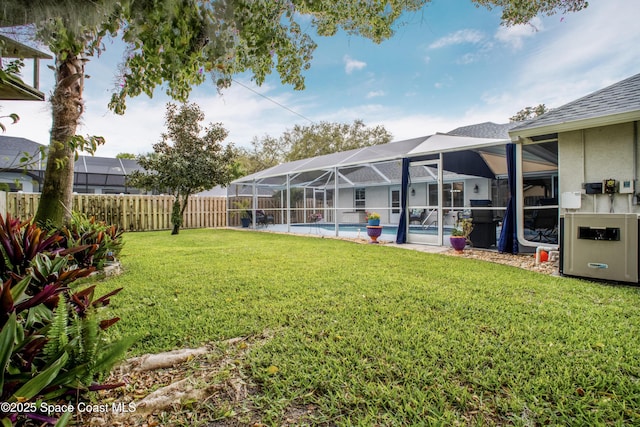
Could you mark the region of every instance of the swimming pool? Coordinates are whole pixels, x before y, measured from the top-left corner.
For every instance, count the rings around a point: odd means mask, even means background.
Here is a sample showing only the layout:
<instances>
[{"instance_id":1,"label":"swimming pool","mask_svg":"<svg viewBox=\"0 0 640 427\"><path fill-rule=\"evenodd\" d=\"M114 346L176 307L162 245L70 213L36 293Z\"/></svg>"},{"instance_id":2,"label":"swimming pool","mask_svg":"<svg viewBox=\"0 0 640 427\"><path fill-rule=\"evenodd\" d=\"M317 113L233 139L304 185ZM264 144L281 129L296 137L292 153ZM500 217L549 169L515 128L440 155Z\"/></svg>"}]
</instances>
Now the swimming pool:
<instances>
[{"instance_id":1,"label":"swimming pool","mask_svg":"<svg viewBox=\"0 0 640 427\"><path fill-rule=\"evenodd\" d=\"M308 234L331 235L335 235L335 224L331 223L316 223L312 224L291 224L291 232L298 234ZM367 238L366 224L338 224L338 235L345 237ZM398 229L398 225L383 225L382 234L378 240L395 241ZM412 225L410 228L410 233L414 234L433 235L437 235L437 229L434 227L424 227L420 225ZM283 227L282 231L286 231L286 225L276 225L275 228ZM445 234L446 234L451 227L446 227Z\"/></svg>"}]
</instances>

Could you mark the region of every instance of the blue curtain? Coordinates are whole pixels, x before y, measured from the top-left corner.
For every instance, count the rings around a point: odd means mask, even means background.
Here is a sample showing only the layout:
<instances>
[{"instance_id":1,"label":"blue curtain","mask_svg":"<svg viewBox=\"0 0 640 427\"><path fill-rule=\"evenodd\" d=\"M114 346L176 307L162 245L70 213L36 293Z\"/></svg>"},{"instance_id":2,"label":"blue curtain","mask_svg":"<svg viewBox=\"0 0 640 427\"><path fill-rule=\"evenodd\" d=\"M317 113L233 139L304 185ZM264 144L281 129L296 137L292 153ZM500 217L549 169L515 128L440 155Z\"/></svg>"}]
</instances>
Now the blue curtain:
<instances>
[{"instance_id":1,"label":"blue curtain","mask_svg":"<svg viewBox=\"0 0 640 427\"><path fill-rule=\"evenodd\" d=\"M407 197L409 182L409 170L410 160L407 158L403 158L402 163L401 197L400 204L401 202L401 208L397 234L396 241L397 244L401 244L406 243L406 239L407 212Z\"/></svg>"},{"instance_id":2,"label":"blue curtain","mask_svg":"<svg viewBox=\"0 0 640 427\"><path fill-rule=\"evenodd\" d=\"M506 145L506 154L507 168L509 195L509 199L502 226L498 247L499 252L517 254L518 250L516 214L516 205L515 196L517 191L516 186L515 144L511 143Z\"/></svg>"}]
</instances>

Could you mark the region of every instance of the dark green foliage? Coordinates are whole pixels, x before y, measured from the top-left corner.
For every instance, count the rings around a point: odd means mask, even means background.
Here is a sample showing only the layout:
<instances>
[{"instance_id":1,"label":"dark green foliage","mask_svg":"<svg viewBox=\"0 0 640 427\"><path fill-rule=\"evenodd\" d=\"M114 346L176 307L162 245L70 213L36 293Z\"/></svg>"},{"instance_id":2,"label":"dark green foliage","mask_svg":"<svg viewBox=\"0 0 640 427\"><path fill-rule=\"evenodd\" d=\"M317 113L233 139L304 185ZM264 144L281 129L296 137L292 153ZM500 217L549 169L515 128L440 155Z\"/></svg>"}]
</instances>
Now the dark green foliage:
<instances>
[{"instance_id":1,"label":"dark green foliage","mask_svg":"<svg viewBox=\"0 0 640 427\"><path fill-rule=\"evenodd\" d=\"M228 133L219 123L204 127L200 124L204 119L204 113L197 104L184 104L179 107L174 104L168 103L166 117L167 133L163 133L162 140L153 146L154 152L138 158L138 163L145 171L134 171L127 177L130 186L165 192L175 196L171 217L173 227L172 234L178 234L189 197L193 194L221 185L226 186L237 176L236 151L232 144L222 145Z\"/></svg>"},{"instance_id":2,"label":"dark green foliage","mask_svg":"<svg viewBox=\"0 0 640 427\"><path fill-rule=\"evenodd\" d=\"M80 289L76 281L93 273L109 254L118 253L121 247L121 233L115 228L92 220L78 221L68 229L47 232L31 222L23 222L10 217L0 219L0 276L3 280L0 290L0 402L46 402L52 404L80 395L96 386L95 382L117 361L131 344L130 339L110 344L101 332L120 319L99 319L99 309L109 304L110 298L122 289L116 289L98 298L95 297L95 285ZM1 425L21 424L28 419L50 422L56 422L39 413L0 413Z\"/></svg>"}]
</instances>

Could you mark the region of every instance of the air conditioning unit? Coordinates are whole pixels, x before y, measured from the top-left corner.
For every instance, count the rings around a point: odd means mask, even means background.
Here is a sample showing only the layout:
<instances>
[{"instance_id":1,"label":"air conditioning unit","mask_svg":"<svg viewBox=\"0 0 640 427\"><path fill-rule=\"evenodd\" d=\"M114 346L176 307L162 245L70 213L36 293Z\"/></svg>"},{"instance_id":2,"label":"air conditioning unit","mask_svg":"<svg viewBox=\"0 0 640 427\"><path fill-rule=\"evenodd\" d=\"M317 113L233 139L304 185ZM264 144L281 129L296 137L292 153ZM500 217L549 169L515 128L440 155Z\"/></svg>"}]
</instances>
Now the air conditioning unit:
<instances>
[{"instance_id":1,"label":"air conditioning unit","mask_svg":"<svg viewBox=\"0 0 640 427\"><path fill-rule=\"evenodd\" d=\"M566 213L560 217L561 236L560 243L560 273L565 275L611 281L638 283L639 277L638 264L639 246L639 219L637 214L577 213Z\"/></svg>"}]
</instances>

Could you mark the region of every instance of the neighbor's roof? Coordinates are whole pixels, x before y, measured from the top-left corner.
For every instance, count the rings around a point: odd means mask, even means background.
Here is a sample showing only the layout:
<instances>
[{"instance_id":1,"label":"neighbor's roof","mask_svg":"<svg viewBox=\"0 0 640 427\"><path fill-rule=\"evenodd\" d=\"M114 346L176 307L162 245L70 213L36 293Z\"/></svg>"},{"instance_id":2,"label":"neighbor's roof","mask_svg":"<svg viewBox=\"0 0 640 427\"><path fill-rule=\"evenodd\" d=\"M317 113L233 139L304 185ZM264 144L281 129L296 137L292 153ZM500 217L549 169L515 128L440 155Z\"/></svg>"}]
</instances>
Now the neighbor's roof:
<instances>
[{"instance_id":1,"label":"neighbor's roof","mask_svg":"<svg viewBox=\"0 0 640 427\"><path fill-rule=\"evenodd\" d=\"M520 137L527 137L589 128L623 123L640 119L640 73L631 77L552 110L532 120L514 127L509 133L514 140Z\"/></svg>"},{"instance_id":2,"label":"neighbor's roof","mask_svg":"<svg viewBox=\"0 0 640 427\"><path fill-rule=\"evenodd\" d=\"M80 155L74 166L74 172L79 173L113 175L127 175L135 170L143 170L136 160L112 158L94 156ZM21 169L18 162L25 152L32 154L38 154L43 146L46 152L47 146L46 146L25 138L4 136L0 134L0 167L6 169ZM28 169L32 170L45 170L47 161L43 159Z\"/></svg>"},{"instance_id":3,"label":"neighbor's roof","mask_svg":"<svg viewBox=\"0 0 640 427\"><path fill-rule=\"evenodd\" d=\"M15 137L11 137L0 135L0 169L9 169L18 168L19 163L25 152L33 155L37 154L44 145L38 143L25 138ZM34 166L28 169L44 169L44 164L41 165L36 163Z\"/></svg>"}]
</instances>

